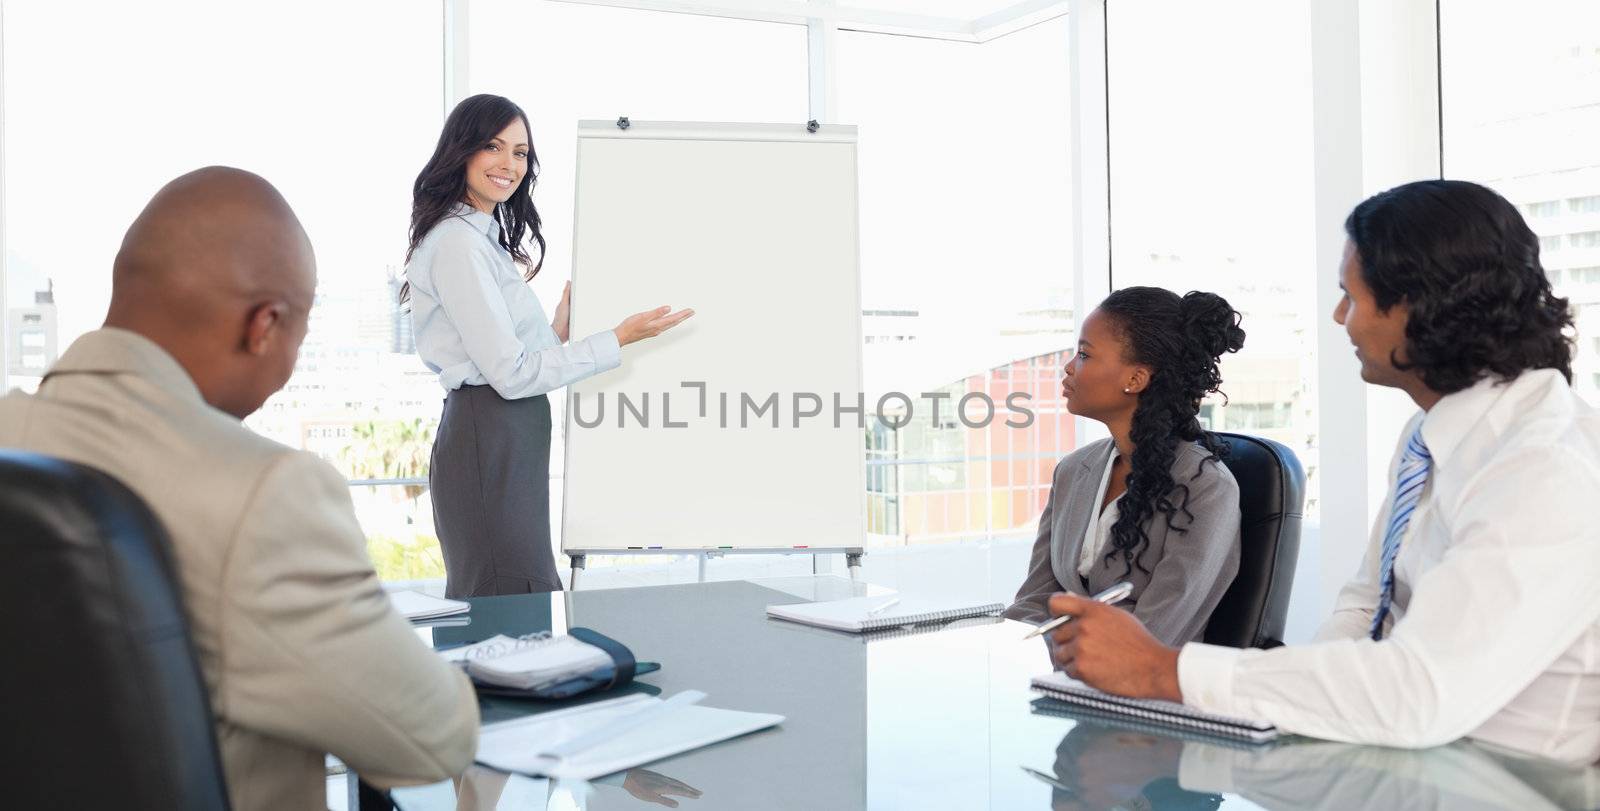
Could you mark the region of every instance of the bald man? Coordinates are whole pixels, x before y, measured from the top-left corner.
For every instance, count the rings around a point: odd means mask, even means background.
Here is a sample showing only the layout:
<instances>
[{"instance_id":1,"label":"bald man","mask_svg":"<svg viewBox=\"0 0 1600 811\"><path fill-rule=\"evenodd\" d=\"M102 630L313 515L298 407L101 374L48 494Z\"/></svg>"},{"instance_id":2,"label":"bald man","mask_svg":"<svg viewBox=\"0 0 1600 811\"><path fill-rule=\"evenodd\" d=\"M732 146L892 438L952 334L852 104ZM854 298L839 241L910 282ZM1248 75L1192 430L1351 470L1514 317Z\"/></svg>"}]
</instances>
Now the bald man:
<instances>
[{"instance_id":1,"label":"bald man","mask_svg":"<svg viewBox=\"0 0 1600 811\"><path fill-rule=\"evenodd\" d=\"M318 458L259 437L238 422L288 381L306 330L316 280L313 251L296 217L272 185L248 172L212 166L180 177L160 190L129 229L115 262L112 301L104 327L79 338L48 373L34 396L17 392L0 399L0 444L92 465L122 480L152 508L171 536L196 650L210 695L234 809L325 809L324 753L333 753L375 786L442 780L462 772L473 756L479 719L475 695L466 679L422 645L406 621L393 611L371 566L343 476Z\"/></svg>"}]
</instances>

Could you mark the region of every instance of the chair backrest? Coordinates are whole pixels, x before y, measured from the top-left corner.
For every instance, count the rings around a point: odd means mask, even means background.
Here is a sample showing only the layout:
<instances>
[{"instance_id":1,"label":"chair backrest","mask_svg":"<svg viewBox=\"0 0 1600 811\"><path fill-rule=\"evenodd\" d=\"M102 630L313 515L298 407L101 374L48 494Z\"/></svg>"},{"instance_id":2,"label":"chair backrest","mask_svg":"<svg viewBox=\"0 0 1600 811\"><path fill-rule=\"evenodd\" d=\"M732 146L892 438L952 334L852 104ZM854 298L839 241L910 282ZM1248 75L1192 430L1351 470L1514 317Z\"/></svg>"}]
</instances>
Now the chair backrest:
<instances>
[{"instance_id":1,"label":"chair backrest","mask_svg":"<svg viewBox=\"0 0 1600 811\"><path fill-rule=\"evenodd\" d=\"M88 467L29 453L0 449L0 641L7 664L0 666L0 729L4 729L5 805L20 808L224 809L229 805L206 690L193 652L165 531L142 501L114 478Z\"/></svg>"},{"instance_id":2,"label":"chair backrest","mask_svg":"<svg viewBox=\"0 0 1600 811\"><path fill-rule=\"evenodd\" d=\"M1274 647L1282 643L1292 585L1299 551L1305 478L1301 465L1292 450L1272 440L1240 434L1219 432L1217 436L1230 448L1224 462L1239 484L1242 547L1238 574L1211 617L1203 638L1207 643L1237 647Z\"/></svg>"}]
</instances>

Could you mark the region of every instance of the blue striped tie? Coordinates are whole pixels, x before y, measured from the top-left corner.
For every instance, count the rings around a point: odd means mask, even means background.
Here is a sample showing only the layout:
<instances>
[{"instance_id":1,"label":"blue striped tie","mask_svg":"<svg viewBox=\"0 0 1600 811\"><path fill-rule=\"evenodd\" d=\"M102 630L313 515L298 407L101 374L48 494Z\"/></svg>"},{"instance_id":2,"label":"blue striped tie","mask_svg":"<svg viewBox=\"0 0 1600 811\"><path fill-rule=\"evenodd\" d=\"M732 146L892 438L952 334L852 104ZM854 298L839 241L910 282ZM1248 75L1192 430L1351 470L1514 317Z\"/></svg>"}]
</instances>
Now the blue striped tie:
<instances>
[{"instance_id":1,"label":"blue striped tie","mask_svg":"<svg viewBox=\"0 0 1600 811\"><path fill-rule=\"evenodd\" d=\"M1370 627L1371 638L1375 641L1382 639L1382 626L1391 608L1394 590L1394 567L1401 540L1412 516L1417 508L1431 469L1431 456L1425 444L1420 425L1409 439L1398 469L1393 504L1383 545L1380 569L1381 594L1378 606Z\"/></svg>"}]
</instances>

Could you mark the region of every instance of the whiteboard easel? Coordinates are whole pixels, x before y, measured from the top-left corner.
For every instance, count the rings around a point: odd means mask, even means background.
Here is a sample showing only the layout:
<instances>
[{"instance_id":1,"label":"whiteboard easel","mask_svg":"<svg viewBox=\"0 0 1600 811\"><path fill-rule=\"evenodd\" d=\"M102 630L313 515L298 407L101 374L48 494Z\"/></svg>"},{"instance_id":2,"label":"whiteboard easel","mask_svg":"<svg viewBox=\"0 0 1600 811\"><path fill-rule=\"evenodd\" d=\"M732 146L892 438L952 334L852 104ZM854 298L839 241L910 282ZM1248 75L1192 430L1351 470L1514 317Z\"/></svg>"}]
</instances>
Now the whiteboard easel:
<instances>
[{"instance_id":1,"label":"whiteboard easel","mask_svg":"<svg viewBox=\"0 0 1600 811\"><path fill-rule=\"evenodd\" d=\"M831 126L627 122L580 122L574 236L572 335L580 336L611 328L629 314L663 304L693 307L697 315L669 333L625 348L623 367L570 386L566 422L566 484L563 497L562 551L571 558L574 587L589 555L695 555L703 582L708 560L732 554L845 554L853 577L858 573L865 530L864 442L860 426L829 411L803 420L800 398L815 395L827 405L854 404L863 391L855 127ZM740 398L765 401L772 395L785 407L752 423ZM738 422L730 422L727 400L707 407L719 395L740 405ZM688 380L703 386L697 403L682 390ZM622 398L645 405L629 421Z\"/></svg>"}]
</instances>

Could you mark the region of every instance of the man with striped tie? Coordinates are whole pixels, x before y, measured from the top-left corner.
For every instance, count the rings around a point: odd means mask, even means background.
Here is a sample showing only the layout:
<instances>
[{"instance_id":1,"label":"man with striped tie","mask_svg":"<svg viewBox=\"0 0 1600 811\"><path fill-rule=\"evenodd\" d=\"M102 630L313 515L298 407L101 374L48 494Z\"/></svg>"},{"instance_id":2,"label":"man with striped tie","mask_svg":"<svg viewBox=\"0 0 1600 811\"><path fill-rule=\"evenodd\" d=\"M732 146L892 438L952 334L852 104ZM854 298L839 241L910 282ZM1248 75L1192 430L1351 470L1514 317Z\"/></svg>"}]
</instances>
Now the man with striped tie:
<instances>
[{"instance_id":1,"label":"man with striped tie","mask_svg":"<svg viewBox=\"0 0 1600 811\"><path fill-rule=\"evenodd\" d=\"M1053 634L1055 660L1070 674L1111 693L1184 702L1202 711L1267 720L1289 732L1336 740L1404 747L1429 747L1464 737L1547 758L1582 764L1600 760L1600 522L1591 510L1600 494L1600 416L1571 389L1572 318L1567 301L1554 295L1539 262L1539 243L1514 206L1488 188L1467 182L1435 180L1406 184L1363 201L1350 215L1340 281L1345 295L1333 314L1353 342L1365 382L1404 390L1422 410L1404 428L1388 477L1388 493L1361 566L1313 643L1260 651L1193 644L1171 649L1153 639L1130 614L1066 594L1052 597L1051 612L1075 617Z\"/></svg>"}]
</instances>

